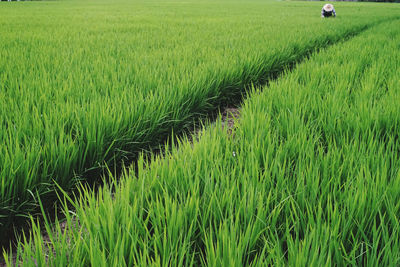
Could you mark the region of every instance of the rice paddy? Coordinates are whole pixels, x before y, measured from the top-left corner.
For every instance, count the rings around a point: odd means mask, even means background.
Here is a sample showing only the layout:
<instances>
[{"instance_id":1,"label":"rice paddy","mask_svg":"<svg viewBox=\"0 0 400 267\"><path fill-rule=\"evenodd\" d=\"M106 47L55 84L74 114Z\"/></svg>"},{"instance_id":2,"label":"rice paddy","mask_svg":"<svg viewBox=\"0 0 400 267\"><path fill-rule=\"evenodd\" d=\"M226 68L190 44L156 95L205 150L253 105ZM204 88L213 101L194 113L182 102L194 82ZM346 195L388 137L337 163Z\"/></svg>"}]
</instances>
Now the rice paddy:
<instances>
[{"instance_id":1,"label":"rice paddy","mask_svg":"<svg viewBox=\"0 0 400 267\"><path fill-rule=\"evenodd\" d=\"M227 2L179 2L99 1L1 3L0 8L0 101L1 105L0 160L0 231L4 240L11 237L7 231L31 214L32 228L17 245L17 259L25 266L121 266L144 265L198 266L333 265L399 265L399 215L400 177L399 114L400 8L393 5L335 3L338 18L324 21L319 16L320 2ZM220 122L208 127L192 142L183 138L166 145L161 155L146 159L140 152L159 147L165 139L192 126L195 121L246 94L247 98L241 109L241 116L231 134L222 129ZM82 184L73 198L67 193L92 174L137 158L137 164L102 187L93 189ZM51 206L57 187L67 227L63 230L57 222L36 220L34 214ZM11 254L5 251L5 259L12 265ZM42 232L48 232L50 240L44 240ZM279 74L278 80L262 85Z\"/></svg>"}]
</instances>

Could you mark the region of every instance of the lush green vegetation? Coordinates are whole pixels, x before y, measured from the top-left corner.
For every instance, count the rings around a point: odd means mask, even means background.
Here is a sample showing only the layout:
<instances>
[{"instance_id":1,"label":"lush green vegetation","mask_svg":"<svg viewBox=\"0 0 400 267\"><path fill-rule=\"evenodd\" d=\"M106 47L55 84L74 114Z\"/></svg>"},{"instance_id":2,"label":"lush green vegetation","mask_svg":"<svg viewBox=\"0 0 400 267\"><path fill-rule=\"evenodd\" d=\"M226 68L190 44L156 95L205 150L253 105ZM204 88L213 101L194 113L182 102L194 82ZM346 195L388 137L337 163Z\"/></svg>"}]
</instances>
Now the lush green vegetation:
<instances>
[{"instance_id":1,"label":"lush green vegetation","mask_svg":"<svg viewBox=\"0 0 400 267\"><path fill-rule=\"evenodd\" d=\"M36 195L41 195L46 201L54 190L54 181L66 190L72 189L78 180L99 172L106 164L110 166L127 158L134 158L141 150L157 146L173 132L178 132L192 124L194 119L207 113L242 93L245 85L264 80L313 50L344 38L379 22L399 15L398 10L388 6L364 5L362 11L359 5L347 3L336 4L341 15L335 20L321 20L318 15L320 3L278 2L253 1L249 2L207 2L199 1L181 2L95 1L73 2L34 2L2 3L0 10L0 126L0 229L3 241L7 232L20 218L37 207Z\"/></svg>"},{"instance_id":2,"label":"lush green vegetation","mask_svg":"<svg viewBox=\"0 0 400 267\"><path fill-rule=\"evenodd\" d=\"M235 266L254 265L325 266L338 265L395 266L400 264L400 145L399 141L400 121L398 104L400 100L400 30L399 20L374 27L349 41L332 46L315 55L262 90L254 90L242 108L240 120L232 134L222 130L220 123L204 131L197 141L192 144L184 140L166 150L166 156L154 158L149 165L140 158L138 172L126 173L120 181L93 192L82 187L80 200L72 201L74 209L65 208L67 231L61 230L56 222L55 233L47 222L50 242L45 242L37 225L33 229L33 241L20 244L18 252L25 265L53 266L74 265L111 266L184 265Z\"/></svg>"}]
</instances>

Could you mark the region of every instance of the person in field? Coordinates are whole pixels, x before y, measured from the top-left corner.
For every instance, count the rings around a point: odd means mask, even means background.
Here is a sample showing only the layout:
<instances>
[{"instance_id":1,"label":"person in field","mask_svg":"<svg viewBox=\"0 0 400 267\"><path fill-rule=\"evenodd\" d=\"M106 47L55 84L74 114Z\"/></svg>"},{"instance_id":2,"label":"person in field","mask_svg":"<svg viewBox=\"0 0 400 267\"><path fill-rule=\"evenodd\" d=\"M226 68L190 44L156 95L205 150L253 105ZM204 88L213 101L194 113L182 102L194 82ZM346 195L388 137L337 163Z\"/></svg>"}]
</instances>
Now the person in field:
<instances>
[{"instance_id":1,"label":"person in field","mask_svg":"<svg viewBox=\"0 0 400 267\"><path fill-rule=\"evenodd\" d=\"M328 17L332 17L330 16L336 17L336 13L334 8L332 4L325 4L322 9L321 13L321 17L325 18Z\"/></svg>"}]
</instances>

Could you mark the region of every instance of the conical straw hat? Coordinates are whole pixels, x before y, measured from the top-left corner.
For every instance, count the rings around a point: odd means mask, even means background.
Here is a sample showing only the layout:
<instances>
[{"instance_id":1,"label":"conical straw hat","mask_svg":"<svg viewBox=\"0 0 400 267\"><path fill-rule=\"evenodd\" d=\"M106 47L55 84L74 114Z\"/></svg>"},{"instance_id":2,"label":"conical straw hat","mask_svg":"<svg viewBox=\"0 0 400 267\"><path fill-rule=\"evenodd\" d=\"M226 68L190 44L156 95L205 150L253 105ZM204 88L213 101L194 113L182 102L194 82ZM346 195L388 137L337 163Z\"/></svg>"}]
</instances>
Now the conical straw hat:
<instances>
[{"instance_id":1,"label":"conical straw hat","mask_svg":"<svg viewBox=\"0 0 400 267\"><path fill-rule=\"evenodd\" d=\"M329 12L333 10L333 8L334 10L333 5L329 4L325 4L323 8L324 10Z\"/></svg>"}]
</instances>

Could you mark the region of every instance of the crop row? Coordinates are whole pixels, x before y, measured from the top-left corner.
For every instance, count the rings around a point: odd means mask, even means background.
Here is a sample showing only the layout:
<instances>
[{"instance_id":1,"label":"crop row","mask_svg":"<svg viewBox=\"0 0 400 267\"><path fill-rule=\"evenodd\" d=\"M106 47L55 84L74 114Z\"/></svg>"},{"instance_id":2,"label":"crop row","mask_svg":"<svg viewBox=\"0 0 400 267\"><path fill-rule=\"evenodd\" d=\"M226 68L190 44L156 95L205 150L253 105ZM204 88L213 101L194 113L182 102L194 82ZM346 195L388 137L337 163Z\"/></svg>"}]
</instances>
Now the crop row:
<instances>
[{"instance_id":1,"label":"crop row","mask_svg":"<svg viewBox=\"0 0 400 267\"><path fill-rule=\"evenodd\" d=\"M50 202L55 182L66 190L73 187L77 180L99 174L105 165L111 166L125 159L135 157L139 151L157 146L173 132L178 132L192 124L194 119L204 115L243 93L243 88L253 82L259 82L306 55L313 50L353 34L383 19L383 14L392 17L397 13L387 14L390 9L384 8L378 11L370 5L354 16L322 21L313 14L316 4L251 2L247 4L195 3L189 6L169 2L156 8L152 2L144 3L123 1L114 3L60 2L15 3L1 8L0 77L0 226L3 241L7 239L7 230L29 212L37 208L37 195ZM348 13L358 9L356 5L342 3ZM291 18L283 22L279 14L288 14ZM301 18L296 17L299 10L305 15Z\"/></svg>"},{"instance_id":2,"label":"crop row","mask_svg":"<svg viewBox=\"0 0 400 267\"><path fill-rule=\"evenodd\" d=\"M221 129L221 124L205 130L193 144L185 140L181 141L162 157L156 156L149 165L141 157L137 172L126 173L121 180L94 192L81 187L81 197L73 203L72 211L65 203L66 230L56 225L55 232L46 224L50 242L45 243L39 227L34 223L31 242L20 243L18 251L24 265L87 265L98 266L169 265L246 266L287 265L291 266L398 265L400 257L400 145L399 141L400 121L398 104L400 100L400 53L398 47L400 36L398 21L378 25L347 42L335 45L318 53L262 90L254 90L241 110L240 120L232 134Z\"/></svg>"}]
</instances>

